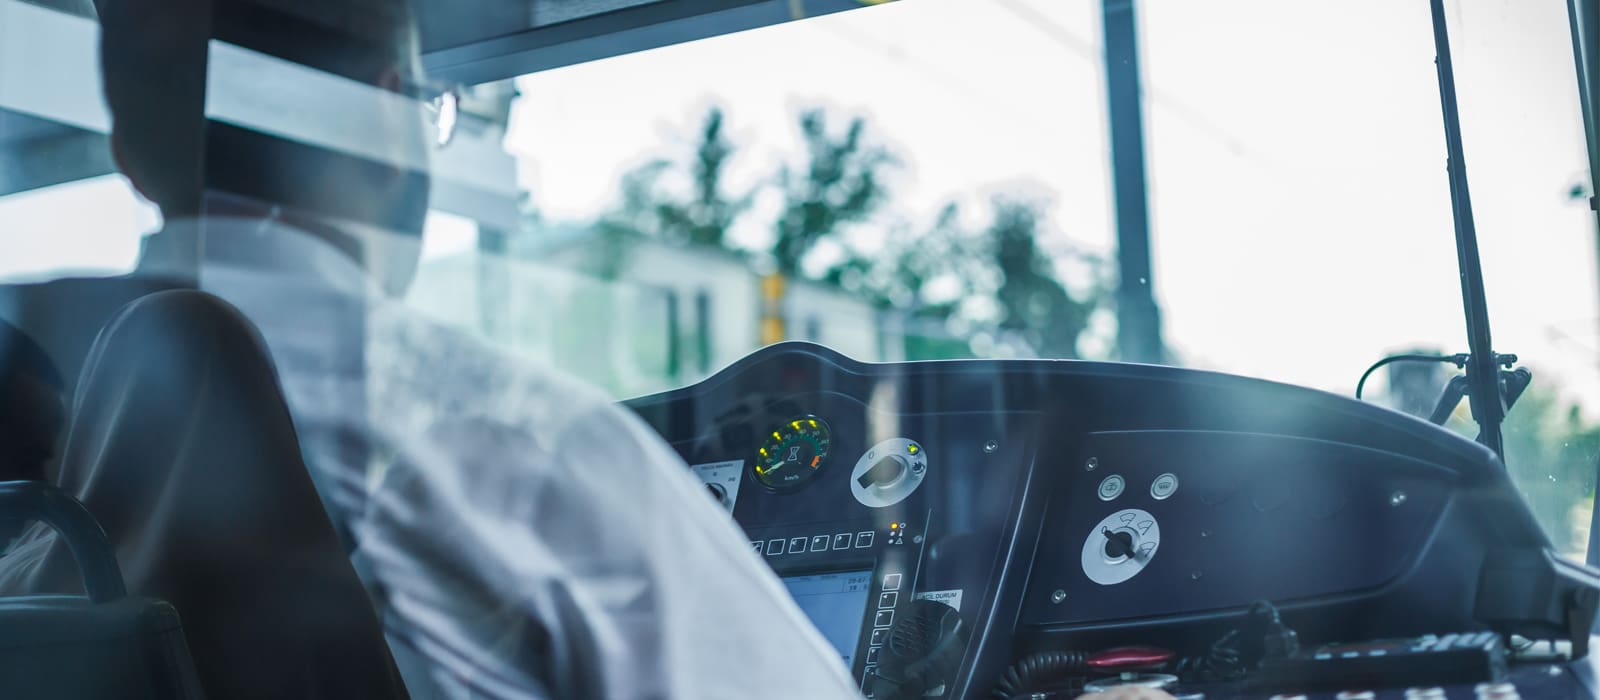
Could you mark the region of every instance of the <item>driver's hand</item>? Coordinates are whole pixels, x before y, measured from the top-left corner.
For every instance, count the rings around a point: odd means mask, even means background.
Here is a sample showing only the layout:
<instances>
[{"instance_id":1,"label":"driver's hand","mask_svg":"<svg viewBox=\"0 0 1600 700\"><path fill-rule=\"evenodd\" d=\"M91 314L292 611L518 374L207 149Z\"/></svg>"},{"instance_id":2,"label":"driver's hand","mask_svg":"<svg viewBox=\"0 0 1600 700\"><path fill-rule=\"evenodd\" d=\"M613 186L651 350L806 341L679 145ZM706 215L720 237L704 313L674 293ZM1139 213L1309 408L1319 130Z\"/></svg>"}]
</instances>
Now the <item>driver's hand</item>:
<instances>
[{"instance_id":1,"label":"driver's hand","mask_svg":"<svg viewBox=\"0 0 1600 700\"><path fill-rule=\"evenodd\" d=\"M1174 700L1173 696L1163 690L1134 686L1120 686L1104 692L1081 695L1077 700Z\"/></svg>"}]
</instances>

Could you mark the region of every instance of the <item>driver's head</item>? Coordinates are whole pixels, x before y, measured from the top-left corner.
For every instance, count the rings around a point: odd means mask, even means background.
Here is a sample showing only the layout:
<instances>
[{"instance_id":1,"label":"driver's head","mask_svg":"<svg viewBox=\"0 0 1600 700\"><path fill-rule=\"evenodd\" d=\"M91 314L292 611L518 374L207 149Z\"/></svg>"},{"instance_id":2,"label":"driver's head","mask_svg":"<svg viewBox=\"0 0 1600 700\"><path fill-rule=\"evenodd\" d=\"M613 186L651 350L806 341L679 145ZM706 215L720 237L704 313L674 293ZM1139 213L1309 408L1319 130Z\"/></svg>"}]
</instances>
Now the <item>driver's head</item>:
<instances>
[{"instance_id":1,"label":"driver's head","mask_svg":"<svg viewBox=\"0 0 1600 700\"><path fill-rule=\"evenodd\" d=\"M157 205L168 220L214 212L217 193L298 213L302 217L354 223L415 238L420 232L427 205L428 132L420 103L412 99L422 81L417 36L406 0L97 0L101 26L100 57L106 102L112 119L111 143L118 165L140 192ZM232 46L247 49L245 62L224 60ZM361 248L340 240L340 247L362 256ZM328 119L328 105L338 105L336 118ZM360 134L360 144L345 143L350 134ZM335 228L311 227L326 235ZM367 253L376 259L393 253ZM228 45L219 51L212 40Z\"/></svg>"}]
</instances>

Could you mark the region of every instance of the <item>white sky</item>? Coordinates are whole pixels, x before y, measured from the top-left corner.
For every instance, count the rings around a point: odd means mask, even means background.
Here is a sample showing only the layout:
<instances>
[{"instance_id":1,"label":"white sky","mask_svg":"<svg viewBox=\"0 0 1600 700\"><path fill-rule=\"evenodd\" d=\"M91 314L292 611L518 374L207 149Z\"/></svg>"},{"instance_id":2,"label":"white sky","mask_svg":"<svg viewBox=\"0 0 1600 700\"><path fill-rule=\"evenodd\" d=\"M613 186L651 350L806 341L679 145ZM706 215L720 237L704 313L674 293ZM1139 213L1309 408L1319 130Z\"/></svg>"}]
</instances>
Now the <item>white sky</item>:
<instances>
[{"instance_id":1,"label":"white sky","mask_svg":"<svg viewBox=\"0 0 1600 700\"><path fill-rule=\"evenodd\" d=\"M1139 3L1156 280L1168 342L1192 365L1348 392L1362 369L1387 351L1423 346L1465 352L1431 30L1426 1L1311 2L1151 0ZM686 154L708 105L722 105L740 151L731 166L735 185L748 185L800 151L794 116L804 107L825 106L838 122L857 114L907 162L894 182L896 214L925 222L950 198L979 205L993 192L1019 189L1052 197L1053 248L1071 243L1107 253L1113 248L1097 2L1048 0L910 0L526 76L507 146L524 159L523 179L547 217L591 217L615 200L618 176L647 158ZM1539 374L1535 381L1600 407L1600 359L1593 219L1565 194L1585 173L1580 115L1564 3L1475 0L1450 10L1470 182L1483 251L1497 350L1519 353Z\"/></svg>"}]
</instances>

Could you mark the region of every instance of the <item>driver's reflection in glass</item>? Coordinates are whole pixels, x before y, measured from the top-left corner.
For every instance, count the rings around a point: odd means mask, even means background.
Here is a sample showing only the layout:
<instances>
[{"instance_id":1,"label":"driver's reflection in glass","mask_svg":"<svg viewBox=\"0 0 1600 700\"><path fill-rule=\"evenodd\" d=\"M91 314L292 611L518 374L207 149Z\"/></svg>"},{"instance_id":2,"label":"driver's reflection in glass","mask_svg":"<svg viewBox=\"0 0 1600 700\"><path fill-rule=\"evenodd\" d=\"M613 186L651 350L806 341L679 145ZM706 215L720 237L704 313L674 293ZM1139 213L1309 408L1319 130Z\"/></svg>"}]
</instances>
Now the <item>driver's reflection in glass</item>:
<instances>
[{"instance_id":1,"label":"driver's reflection in glass","mask_svg":"<svg viewBox=\"0 0 1600 700\"><path fill-rule=\"evenodd\" d=\"M385 0L102 0L102 63L117 161L137 189L161 208L165 224L146 247L140 273L159 279L188 279L237 306L258 327L275 363L307 464L377 607L412 696L618 698L857 697L856 688L834 652L802 615L726 514L711 503L675 453L642 423L594 390L551 370L517 360L463 333L429 323L395 301L414 271L427 190L428 131L412 87L421 83L416 35L404 3ZM203 120L184 111L193 106L194 61L206 61ZM112 533L121 554L149 545L134 528ZM205 498L176 487L140 490L150 499ZM274 91L301 70L262 53L317 68L319 75ZM325 688L298 686L299 696L329 696ZM269 560L283 554L260 550L239 555Z\"/></svg>"}]
</instances>

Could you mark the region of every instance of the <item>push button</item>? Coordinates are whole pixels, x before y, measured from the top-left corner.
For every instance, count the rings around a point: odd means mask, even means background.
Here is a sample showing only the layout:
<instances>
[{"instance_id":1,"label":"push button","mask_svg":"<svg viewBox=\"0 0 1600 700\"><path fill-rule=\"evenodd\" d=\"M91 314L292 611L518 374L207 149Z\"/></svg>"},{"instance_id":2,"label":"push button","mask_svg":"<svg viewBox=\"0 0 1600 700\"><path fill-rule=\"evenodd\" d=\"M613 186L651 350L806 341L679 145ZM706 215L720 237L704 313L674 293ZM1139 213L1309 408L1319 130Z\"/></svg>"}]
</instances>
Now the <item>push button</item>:
<instances>
[{"instance_id":1,"label":"push button","mask_svg":"<svg viewBox=\"0 0 1600 700\"><path fill-rule=\"evenodd\" d=\"M805 553L807 546L807 538L803 537L796 537L789 540L789 554Z\"/></svg>"},{"instance_id":2,"label":"push button","mask_svg":"<svg viewBox=\"0 0 1600 700\"><path fill-rule=\"evenodd\" d=\"M870 637L869 644L873 646L881 645L886 641L888 629L884 628L873 629Z\"/></svg>"},{"instance_id":3,"label":"push button","mask_svg":"<svg viewBox=\"0 0 1600 700\"><path fill-rule=\"evenodd\" d=\"M852 536L850 533L840 533L833 536L832 548L836 550L851 548Z\"/></svg>"},{"instance_id":4,"label":"push button","mask_svg":"<svg viewBox=\"0 0 1600 700\"><path fill-rule=\"evenodd\" d=\"M873 664L878 663L881 647L870 647L867 652L866 663Z\"/></svg>"},{"instance_id":5,"label":"push button","mask_svg":"<svg viewBox=\"0 0 1600 700\"><path fill-rule=\"evenodd\" d=\"M1114 474L1106 477L1100 484L1098 488L1098 496L1103 501L1110 501L1115 499L1123 493L1125 486L1125 482L1123 477Z\"/></svg>"},{"instance_id":6,"label":"push button","mask_svg":"<svg viewBox=\"0 0 1600 700\"><path fill-rule=\"evenodd\" d=\"M875 614L873 626L876 628L881 627L888 627L892 625L894 612L891 608L890 610L878 610Z\"/></svg>"},{"instance_id":7,"label":"push button","mask_svg":"<svg viewBox=\"0 0 1600 700\"><path fill-rule=\"evenodd\" d=\"M1175 474L1171 473L1163 473L1157 477L1152 483L1150 490L1151 496L1157 500L1164 500L1170 497L1178 490L1179 482Z\"/></svg>"},{"instance_id":8,"label":"push button","mask_svg":"<svg viewBox=\"0 0 1600 700\"><path fill-rule=\"evenodd\" d=\"M769 556L773 556L782 555L784 552L785 541L782 539L775 539L767 541L766 554Z\"/></svg>"},{"instance_id":9,"label":"push button","mask_svg":"<svg viewBox=\"0 0 1600 700\"><path fill-rule=\"evenodd\" d=\"M855 537L855 548L867 548L873 545L875 533L872 531L863 531L857 533Z\"/></svg>"},{"instance_id":10,"label":"push button","mask_svg":"<svg viewBox=\"0 0 1600 700\"><path fill-rule=\"evenodd\" d=\"M882 591L895 591L899 590L901 581L901 573L886 574L883 578L882 585Z\"/></svg>"},{"instance_id":11,"label":"push button","mask_svg":"<svg viewBox=\"0 0 1600 700\"><path fill-rule=\"evenodd\" d=\"M810 545L810 550L814 552L822 552L827 550L829 546L829 537L825 535L819 535L811 538Z\"/></svg>"},{"instance_id":12,"label":"push button","mask_svg":"<svg viewBox=\"0 0 1600 700\"><path fill-rule=\"evenodd\" d=\"M897 603L898 593L894 592L884 592L880 594L880 598L878 604L878 608L891 608L895 607Z\"/></svg>"}]
</instances>

